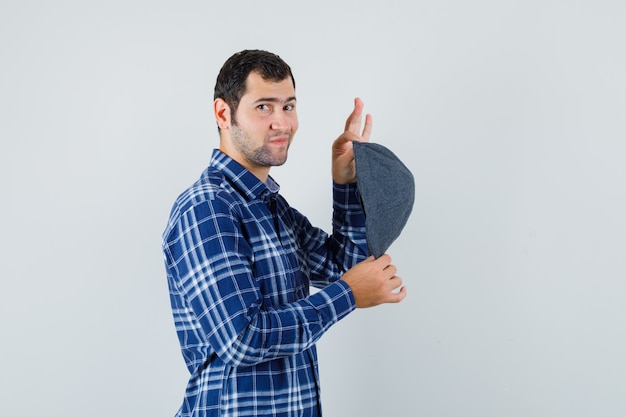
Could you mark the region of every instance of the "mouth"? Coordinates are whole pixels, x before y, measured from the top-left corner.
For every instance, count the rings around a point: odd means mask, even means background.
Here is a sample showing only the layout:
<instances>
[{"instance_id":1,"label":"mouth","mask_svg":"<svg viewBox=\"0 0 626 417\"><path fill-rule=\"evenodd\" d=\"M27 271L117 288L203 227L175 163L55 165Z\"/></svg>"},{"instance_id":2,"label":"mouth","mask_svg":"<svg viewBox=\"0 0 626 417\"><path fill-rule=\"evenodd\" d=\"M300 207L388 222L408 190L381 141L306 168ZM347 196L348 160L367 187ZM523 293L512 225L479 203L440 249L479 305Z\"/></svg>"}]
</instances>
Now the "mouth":
<instances>
[{"instance_id":1,"label":"mouth","mask_svg":"<svg viewBox=\"0 0 626 417\"><path fill-rule=\"evenodd\" d=\"M288 145L289 141L287 137L281 137L279 138L273 139L268 142L271 144L277 146L284 146Z\"/></svg>"}]
</instances>

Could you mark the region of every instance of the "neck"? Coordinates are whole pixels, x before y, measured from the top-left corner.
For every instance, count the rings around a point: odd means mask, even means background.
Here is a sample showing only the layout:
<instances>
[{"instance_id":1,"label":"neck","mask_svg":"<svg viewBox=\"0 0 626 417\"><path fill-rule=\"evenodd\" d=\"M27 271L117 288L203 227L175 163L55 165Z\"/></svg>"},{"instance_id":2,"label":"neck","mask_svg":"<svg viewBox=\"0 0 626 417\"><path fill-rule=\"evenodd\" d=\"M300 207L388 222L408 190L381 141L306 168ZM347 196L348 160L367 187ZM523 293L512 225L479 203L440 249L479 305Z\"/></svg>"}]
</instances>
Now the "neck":
<instances>
[{"instance_id":1,"label":"neck","mask_svg":"<svg viewBox=\"0 0 626 417\"><path fill-rule=\"evenodd\" d=\"M234 151L227 146L224 146L224 141L220 145L219 150L237 162L249 171L265 184L270 172L271 167L267 166L263 166L253 163L246 158L241 154Z\"/></svg>"}]
</instances>

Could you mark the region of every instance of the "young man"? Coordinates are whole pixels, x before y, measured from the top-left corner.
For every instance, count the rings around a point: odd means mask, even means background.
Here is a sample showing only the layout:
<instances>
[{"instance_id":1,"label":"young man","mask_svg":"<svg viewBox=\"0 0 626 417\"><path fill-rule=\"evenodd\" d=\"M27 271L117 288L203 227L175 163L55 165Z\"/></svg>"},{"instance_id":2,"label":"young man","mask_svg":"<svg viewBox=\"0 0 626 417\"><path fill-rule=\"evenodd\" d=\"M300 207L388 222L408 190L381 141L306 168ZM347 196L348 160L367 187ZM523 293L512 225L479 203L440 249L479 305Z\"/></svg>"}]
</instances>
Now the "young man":
<instances>
[{"instance_id":1,"label":"young man","mask_svg":"<svg viewBox=\"0 0 626 417\"><path fill-rule=\"evenodd\" d=\"M289 66L278 56L265 51L247 50L234 54L222 67L215 86L214 111L220 137L219 149L214 150L209 166L195 183L177 198L163 236L163 245L172 310L183 355L191 375L179 416L321 416L320 392L315 343L331 326L356 308L402 301L406 292L389 256L368 257L365 235L365 220L357 193L352 141L368 141L372 127L372 119L368 114L361 132L363 103L358 99L342 133L332 144L333 205L333 231L331 235L311 225L305 216L289 206L280 194L278 185L269 175L270 167L285 164L289 147L298 128L294 79ZM321 289L310 296L309 285Z\"/></svg>"}]
</instances>

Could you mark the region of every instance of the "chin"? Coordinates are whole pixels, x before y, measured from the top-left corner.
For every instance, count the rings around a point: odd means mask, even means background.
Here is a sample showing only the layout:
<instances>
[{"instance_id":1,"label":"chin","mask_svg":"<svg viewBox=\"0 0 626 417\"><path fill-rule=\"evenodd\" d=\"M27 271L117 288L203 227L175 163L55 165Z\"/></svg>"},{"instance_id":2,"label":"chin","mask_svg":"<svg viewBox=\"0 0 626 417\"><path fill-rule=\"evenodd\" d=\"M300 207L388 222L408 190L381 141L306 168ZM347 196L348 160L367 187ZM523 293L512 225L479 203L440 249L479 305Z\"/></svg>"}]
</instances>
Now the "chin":
<instances>
[{"instance_id":1,"label":"chin","mask_svg":"<svg viewBox=\"0 0 626 417\"><path fill-rule=\"evenodd\" d=\"M287 155L286 155L282 158L278 158L273 162L272 166L280 166L284 165L287 161Z\"/></svg>"}]
</instances>

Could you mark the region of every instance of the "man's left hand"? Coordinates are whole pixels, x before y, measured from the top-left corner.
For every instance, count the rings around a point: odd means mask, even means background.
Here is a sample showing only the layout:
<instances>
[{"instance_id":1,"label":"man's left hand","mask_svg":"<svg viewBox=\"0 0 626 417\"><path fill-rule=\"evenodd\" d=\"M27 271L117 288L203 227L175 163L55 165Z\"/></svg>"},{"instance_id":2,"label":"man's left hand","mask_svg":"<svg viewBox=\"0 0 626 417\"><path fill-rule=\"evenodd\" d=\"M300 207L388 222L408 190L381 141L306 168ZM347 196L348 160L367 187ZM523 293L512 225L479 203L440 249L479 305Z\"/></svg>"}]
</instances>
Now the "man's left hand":
<instances>
[{"instance_id":1,"label":"man's left hand","mask_svg":"<svg viewBox=\"0 0 626 417\"><path fill-rule=\"evenodd\" d=\"M352 183L356 181L356 173L352 143L354 141L366 142L369 141L373 125L371 114L365 114L365 124L361 132L363 110L364 104L360 98L355 98L354 103L354 109L347 119L345 126L345 130L334 142L332 148L332 173L334 182L341 184Z\"/></svg>"}]
</instances>

